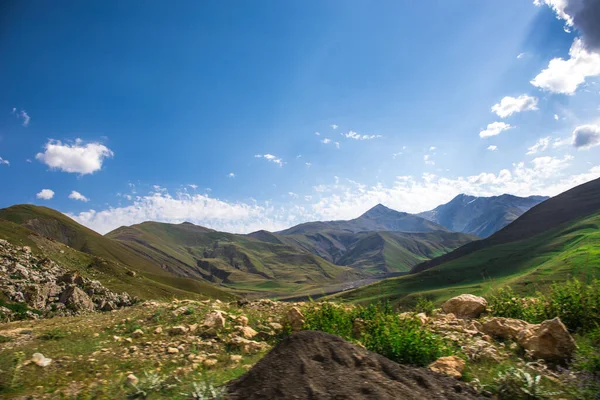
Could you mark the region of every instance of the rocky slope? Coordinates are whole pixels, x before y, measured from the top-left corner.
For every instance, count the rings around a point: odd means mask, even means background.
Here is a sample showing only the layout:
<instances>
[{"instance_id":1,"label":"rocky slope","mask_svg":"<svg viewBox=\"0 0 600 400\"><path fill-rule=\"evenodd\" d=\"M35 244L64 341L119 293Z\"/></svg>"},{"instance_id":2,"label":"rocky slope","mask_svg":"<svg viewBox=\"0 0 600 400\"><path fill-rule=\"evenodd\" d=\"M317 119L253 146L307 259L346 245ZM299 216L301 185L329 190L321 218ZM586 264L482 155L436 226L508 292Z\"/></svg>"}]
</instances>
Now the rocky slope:
<instances>
[{"instance_id":1,"label":"rocky slope","mask_svg":"<svg viewBox=\"0 0 600 400\"><path fill-rule=\"evenodd\" d=\"M69 271L49 259L35 257L28 246L18 247L14 246L4 240L0 239L0 305L0 321L8 321L25 318L36 319L42 316L63 316L98 310L103 311L111 311L118 308L132 305L135 301L126 293L116 294L103 286L100 282L80 276L77 272Z\"/></svg>"},{"instance_id":2,"label":"rocky slope","mask_svg":"<svg viewBox=\"0 0 600 400\"><path fill-rule=\"evenodd\" d=\"M441 225L451 231L471 234L483 238L487 237L498 231L516 219L531 208L549 198L544 196L530 196L525 198L506 194L500 196L486 197L478 197L461 194L445 204L441 205L430 211L423 212L416 215Z\"/></svg>"}]
</instances>

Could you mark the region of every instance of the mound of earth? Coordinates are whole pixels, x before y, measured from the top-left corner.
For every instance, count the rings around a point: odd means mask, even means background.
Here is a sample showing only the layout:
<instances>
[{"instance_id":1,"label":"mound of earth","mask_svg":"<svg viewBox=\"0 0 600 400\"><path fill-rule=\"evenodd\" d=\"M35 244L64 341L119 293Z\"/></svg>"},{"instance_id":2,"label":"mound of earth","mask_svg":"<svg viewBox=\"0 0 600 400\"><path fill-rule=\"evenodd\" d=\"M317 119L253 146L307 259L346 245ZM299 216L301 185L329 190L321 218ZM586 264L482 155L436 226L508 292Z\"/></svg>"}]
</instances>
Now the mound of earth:
<instances>
[{"instance_id":1,"label":"mound of earth","mask_svg":"<svg viewBox=\"0 0 600 400\"><path fill-rule=\"evenodd\" d=\"M289 399L300 400L304 399L317 400L334 399L338 400L375 399L389 400L410 399L477 399L474 389L449 377L421 368L404 366L352 344L336 336L316 331L302 331L286 338L244 375L228 384L227 389L227 400Z\"/></svg>"}]
</instances>

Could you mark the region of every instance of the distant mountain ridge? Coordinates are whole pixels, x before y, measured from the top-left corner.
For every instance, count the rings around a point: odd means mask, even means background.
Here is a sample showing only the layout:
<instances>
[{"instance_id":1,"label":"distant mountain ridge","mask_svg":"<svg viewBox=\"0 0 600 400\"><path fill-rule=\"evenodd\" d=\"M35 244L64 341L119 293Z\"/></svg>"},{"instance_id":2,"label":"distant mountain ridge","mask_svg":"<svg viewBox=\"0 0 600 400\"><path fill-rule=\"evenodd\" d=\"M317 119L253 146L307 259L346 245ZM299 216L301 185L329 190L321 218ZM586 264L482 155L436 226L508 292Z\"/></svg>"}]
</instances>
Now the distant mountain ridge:
<instances>
[{"instance_id":1,"label":"distant mountain ridge","mask_svg":"<svg viewBox=\"0 0 600 400\"><path fill-rule=\"evenodd\" d=\"M381 204L378 204L357 218L350 220L324 221L310 222L304 223L276 233L281 235L302 234L314 233L326 231L345 231L355 233L366 231L411 232L420 232L447 231L449 230L436 223L416 215L393 210Z\"/></svg>"},{"instance_id":2,"label":"distant mountain ridge","mask_svg":"<svg viewBox=\"0 0 600 400\"><path fill-rule=\"evenodd\" d=\"M538 196L520 197L507 194L490 197L478 197L460 194L449 202L439 206L432 210L416 214L419 216L436 223L452 231L471 234L483 238L488 237L506 226L533 207L549 198L545 196Z\"/></svg>"}]
</instances>

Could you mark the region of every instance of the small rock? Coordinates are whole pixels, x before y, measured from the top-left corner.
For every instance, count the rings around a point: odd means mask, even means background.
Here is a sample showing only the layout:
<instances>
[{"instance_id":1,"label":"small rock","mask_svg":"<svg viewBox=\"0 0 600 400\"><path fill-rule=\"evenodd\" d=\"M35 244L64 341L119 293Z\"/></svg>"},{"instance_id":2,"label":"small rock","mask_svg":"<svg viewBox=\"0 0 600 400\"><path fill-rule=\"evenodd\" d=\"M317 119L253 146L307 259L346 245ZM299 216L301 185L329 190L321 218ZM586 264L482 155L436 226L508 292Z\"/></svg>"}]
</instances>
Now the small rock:
<instances>
[{"instance_id":1,"label":"small rock","mask_svg":"<svg viewBox=\"0 0 600 400\"><path fill-rule=\"evenodd\" d=\"M305 320L304 316L297 307L293 307L288 310L287 314L288 322L289 322L293 332L296 332L302 330L304 326Z\"/></svg>"},{"instance_id":2,"label":"small rock","mask_svg":"<svg viewBox=\"0 0 600 400\"><path fill-rule=\"evenodd\" d=\"M129 374L127 377L127 384L131 386L134 386L138 384L139 380L134 374Z\"/></svg>"},{"instance_id":3,"label":"small rock","mask_svg":"<svg viewBox=\"0 0 600 400\"><path fill-rule=\"evenodd\" d=\"M241 362L242 358L242 356L240 355L231 355L230 358L231 361L235 363Z\"/></svg>"},{"instance_id":4,"label":"small rock","mask_svg":"<svg viewBox=\"0 0 600 400\"><path fill-rule=\"evenodd\" d=\"M532 325L522 320L509 318L495 317L484 322L480 329L482 332L491 336L508 340L515 340L521 331L530 327Z\"/></svg>"},{"instance_id":5,"label":"small rock","mask_svg":"<svg viewBox=\"0 0 600 400\"><path fill-rule=\"evenodd\" d=\"M173 347L168 347L167 350L167 354L178 354L179 352L179 350L177 348Z\"/></svg>"},{"instance_id":6,"label":"small rock","mask_svg":"<svg viewBox=\"0 0 600 400\"><path fill-rule=\"evenodd\" d=\"M248 326L237 326L238 331L242 334L243 337L247 339L251 339L256 336L258 332L256 331L252 328Z\"/></svg>"},{"instance_id":7,"label":"small rock","mask_svg":"<svg viewBox=\"0 0 600 400\"><path fill-rule=\"evenodd\" d=\"M48 358L46 358L43 354L39 353L34 353L32 356L31 361L37 365L41 367L45 367L49 365L52 361L52 359Z\"/></svg>"},{"instance_id":8,"label":"small rock","mask_svg":"<svg viewBox=\"0 0 600 400\"><path fill-rule=\"evenodd\" d=\"M180 325L181 326L174 326L169 329L169 334L172 335L182 335L188 332L188 328L184 326Z\"/></svg>"},{"instance_id":9,"label":"small rock","mask_svg":"<svg viewBox=\"0 0 600 400\"><path fill-rule=\"evenodd\" d=\"M137 338L141 337L145 334L144 333L141 329L136 329L131 335L132 337Z\"/></svg>"},{"instance_id":10,"label":"small rock","mask_svg":"<svg viewBox=\"0 0 600 400\"><path fill-rule=\"evenodd\" d=\"M204 366L209 367L215 366L218 362L218 360L214 359L205 359L203 362Z\"/></svg>"},{"instance_id":11,"label":"small rock","mask_svg":"<svg viewBox=\"0 0 600 400\"><path fill-rule=\"evenodd\" d=\"M154 334L161 334L163 331L162 327L158 326L160 327L158 327L154 330Z\"/></svg>"},{"instance_id":12,"label":"small rock","mask_svg":"<svg viewBox=\"0 0 600 400\"><path fill-rule=\"evenodd\" d=\"M430 364L428 368L433 371L451 376L458 379L462 377L462 373L466 365L465 361L455 356L450 356L446 357L442 357Z\"/></svg>"}]
</instances>

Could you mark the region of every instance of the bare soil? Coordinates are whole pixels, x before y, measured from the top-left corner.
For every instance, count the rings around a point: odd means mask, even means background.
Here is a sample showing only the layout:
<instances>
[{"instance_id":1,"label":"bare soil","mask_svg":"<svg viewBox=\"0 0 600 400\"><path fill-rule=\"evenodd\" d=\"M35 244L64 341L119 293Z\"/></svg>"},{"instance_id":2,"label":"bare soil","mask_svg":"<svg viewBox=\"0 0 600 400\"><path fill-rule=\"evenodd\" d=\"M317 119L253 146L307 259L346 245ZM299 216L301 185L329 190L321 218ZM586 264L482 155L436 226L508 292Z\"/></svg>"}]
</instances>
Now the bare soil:
<instances>
[{"instance_id":1,"label":"bare soil","mask_svg":"<svg viewBox=\"0 0 600 400\"><path fill-rule=\"evenodd\" d=\"M478 399L475 390L453 378L430 371L426 369L401 365L379 355L352 344L336 336L316 331L302 331L286 338L244 375L228 384L227 389L227 400L291 399L296 400L346 400L375 399L379 400L426 399Z\"/></svg>"}]
</instances>

